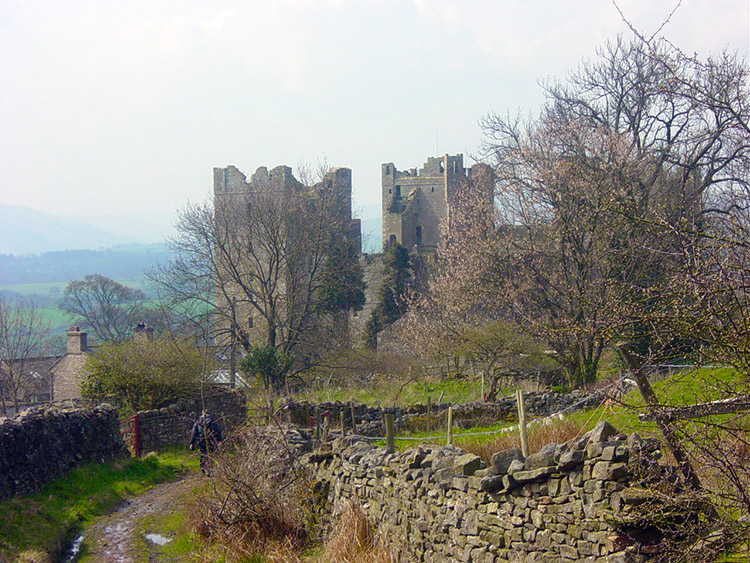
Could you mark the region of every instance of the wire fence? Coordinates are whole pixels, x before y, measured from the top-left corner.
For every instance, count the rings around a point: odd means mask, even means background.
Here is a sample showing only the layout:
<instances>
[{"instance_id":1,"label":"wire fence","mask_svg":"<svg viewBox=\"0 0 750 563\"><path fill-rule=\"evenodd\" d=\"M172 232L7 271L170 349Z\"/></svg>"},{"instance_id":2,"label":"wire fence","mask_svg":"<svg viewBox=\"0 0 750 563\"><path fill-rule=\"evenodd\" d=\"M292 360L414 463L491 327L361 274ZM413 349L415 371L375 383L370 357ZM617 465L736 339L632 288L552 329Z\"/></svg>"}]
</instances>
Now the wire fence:
<instances>
[{"instance_id":1,"label":"wire fence","mask_svg":"<svg viewBox=\"0 0 750 563\"><path fill-rule=\"evenodd\" d=\"M514 424L507 427L493 430L470 432L464 432L454 435L450 425L447 433L429 436L367 436L359 434L353 431L345 434L353 438L370 442L387 441L393 438L404 441L424 442L446 440L450 438L459 438L505 434L519 430L519 424ZM596 391L595 393L603 396L595 411L616 399L616 394L625 388L627 378L623 375L616 381ZM591 396L587 396L572 404L552 414L529 421L528 426L535 426L548 424L554 420L561 420L565 414L578 408L591 400ZM320 428L318 421L313 426L317 439L326 437Z\"/></svg>"}]
</instances>

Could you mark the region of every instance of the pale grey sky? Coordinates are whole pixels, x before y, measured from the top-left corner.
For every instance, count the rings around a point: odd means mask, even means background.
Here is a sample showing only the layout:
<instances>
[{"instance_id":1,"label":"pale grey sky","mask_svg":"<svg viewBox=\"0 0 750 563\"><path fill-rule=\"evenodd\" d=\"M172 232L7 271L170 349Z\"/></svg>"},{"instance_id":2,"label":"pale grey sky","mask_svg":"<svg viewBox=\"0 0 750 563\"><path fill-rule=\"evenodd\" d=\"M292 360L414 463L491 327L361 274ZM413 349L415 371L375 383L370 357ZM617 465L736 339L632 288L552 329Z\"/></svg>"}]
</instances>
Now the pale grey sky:
<instances>
[{"instance_id":1,"label":"pale grey sky","mask_svg":"<svg viewBox=\"0 0 750 563\"><path fill-rule=\"evenodd\" d=\"M356 203L364 207L379 203L380 164L391 160L400 169L420 166L428 155L475 152L482 136L477 123L488 112L536 111L542 99L537 82L551 76L562 76L584 58L594 57L595 46L628 31L610 0L376 0L173 1L169 0L94 1L0 0L0 202L61 214L101 214L172 213L190 201L202 201L211 189L212 167L233 164L248 174L258 167L326 160L329 165L352 168ZM685 0L663 32L681 49L705 56L726 46L748 55L749 0ZM647 35L654 32L675 6L678 0L618 0L626 16Z\"/></svg>"}]
</instances>

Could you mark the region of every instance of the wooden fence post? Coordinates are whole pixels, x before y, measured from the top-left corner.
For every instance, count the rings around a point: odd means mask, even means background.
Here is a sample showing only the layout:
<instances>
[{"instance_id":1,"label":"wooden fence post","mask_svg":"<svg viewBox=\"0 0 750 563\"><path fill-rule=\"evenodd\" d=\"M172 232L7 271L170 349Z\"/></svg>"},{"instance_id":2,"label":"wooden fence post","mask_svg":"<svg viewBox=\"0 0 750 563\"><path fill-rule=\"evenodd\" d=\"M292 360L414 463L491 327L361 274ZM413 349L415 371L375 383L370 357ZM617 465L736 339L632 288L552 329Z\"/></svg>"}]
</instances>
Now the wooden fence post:
<instances>
[{"instance_id":1,"label":"wooden fence post","mask_svg":"<svg viewBox=\"0 0 750 563\"><path fill-rule=\"evenodd\" d=\"M320 425L320 411L317 406L315 409L315 415L314 438L314 442L313 447L316 448L320 445L320 429L321 431Z\"/></svg>"},{"instance_id":2,"label":"wooden fence post","mask_svg":"<svg viewBox=\"0 0 750 563\"><path fill-rule=\"evenodd\" d=\"M328 440L329 429L330 425L330 416L327 410L323 415L323 424L322 439L322 443Z\"/></svg>"},{"instance_id":3,"label":"wooden fence post","mask_svg":"<svg viewBox=\"0 0 750 563\"><path fill-rule=\"evenodd\" d=\"M447 445L452 445L453 441L453 408L451 405L448 409L447 420Z\"/></svg>"},{"instance_id":4,"label":"wooden fence post","mask_svg":"<svg viewBox=\"0 0 750 563\"><path fill-rule=\"evenodd\" d=\"M386 443L386 449L387 453L394 453L395 449L394 430L394 422L392 413L386 413L385 416Z\"/></svg>"},{"instance_id":5,"label":"wooden fence post","mask_svg":"<svg viewBox=\"0 0 750 563\"><path fill-rule=\"evenodd\" d=\"M430 430L431 428L432 410L431 397L429 394L427 397L427 430Z\"/></svg>"},{"instance_id":6,"label":"wooden fence post","mask_svg":"<svg viewBox=\"0 0 750 563\"><path fill-rule=\"evenodd\" d=\"M529 455L528 439L527 434L525 411L523 401L523 392L519 388L516 392L516 397L518 414L519 428L521 443L522 454L526 457Z\"/></svg>"},{"instance_id":7,"label":"wooden fence post","mask_svg":"<svg viewBox=\"0 0 750 563\"><path fill-rule=\"evenodd\" d=\"M140 457L141 455L140 433L139 414L135 413L133 417L134 444L134 453L136 457Z\"/></svg>"},{"instance_id":8,"label":"wooden fence post","mask_svg":"<svg viewBox=\"0 0 750 563\"><path fill-rule=\"evenodd\" d=\"M355 407L353 403L351 406L352 432L354 434L356 434L356 418Z\"/></svg>"},{"instance_id":9,"label":"wooden fence post","mask_svg":"<svg viewBox=\"0 0 750 563\"><path fill-rule=\"evenodd\" d=\"M342 438L346 438L345 417L343 408L340 412L340 420L341 434Z\"/></svg>"}]
</instances>

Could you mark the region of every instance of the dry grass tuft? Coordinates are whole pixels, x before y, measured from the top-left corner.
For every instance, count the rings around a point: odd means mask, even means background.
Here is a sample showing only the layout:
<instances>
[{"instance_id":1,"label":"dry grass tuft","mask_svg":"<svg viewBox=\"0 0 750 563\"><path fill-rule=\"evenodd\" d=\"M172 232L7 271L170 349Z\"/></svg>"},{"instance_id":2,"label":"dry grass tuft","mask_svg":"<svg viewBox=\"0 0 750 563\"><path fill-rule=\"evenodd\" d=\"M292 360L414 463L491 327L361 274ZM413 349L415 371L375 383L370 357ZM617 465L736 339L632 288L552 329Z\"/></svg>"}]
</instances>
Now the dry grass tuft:
<instances>
[{"instance_id":1,"label":"dry grass tuft","mask_svg":"<svg viewBox=\"0 0 750 563\"><path fill-rule=\"evenodd\" d=\"M529 452L533 453L538 451L547 444L566 442L582 434L582 426L571 421L566 420L547 424L542 424L530 427L528 431ZM472 440L456 440L457 444L466 451L477 455L489 465L493 453L513 448L521 448L520 435L516 432L505 434L501 434L489 440L480 441Z\"/></svg>"},{"instance_id":2,"label":"dry grass tuft","mask_svg":"<svg viewBox=\"0 0 750 563\"><path fill-rule=\"evenodd\" d=\"M193 531L221 549L227 562L248 560L261 555L272 563L284 561L294 562L308 542L304 524L304 503L305 475L296 464L282 434L265 429L248 429L234 437L234 443L228 444L223 453L214 460L210 485L197 495L190 510Z\"/></svg>"},{"instance_id":3,"label":"dry grass tuft","mask_svg":"<svg viewBox=\"0 0 750 563\"><path fill-rule=\"evenodd\" d=\"M325 547L324 552L317 559L318 563L395 563L395 559L378 536L375 528L368 519L358 502L351 501L340 517L335 530Z\"/></svg>"}]
</instances>

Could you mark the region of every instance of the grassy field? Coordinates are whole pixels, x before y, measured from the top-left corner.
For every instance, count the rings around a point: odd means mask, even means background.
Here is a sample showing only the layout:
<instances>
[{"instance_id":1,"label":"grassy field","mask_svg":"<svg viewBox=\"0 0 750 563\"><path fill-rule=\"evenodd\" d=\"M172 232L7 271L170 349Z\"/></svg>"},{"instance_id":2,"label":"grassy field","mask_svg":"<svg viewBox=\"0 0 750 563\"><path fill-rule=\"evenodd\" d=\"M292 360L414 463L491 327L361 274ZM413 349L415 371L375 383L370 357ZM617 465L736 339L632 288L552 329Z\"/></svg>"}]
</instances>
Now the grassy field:
<instances>
[{"instance_id":1,"label":"grassy field","mask_svg":"<svg viewBox=\"0 0 750 563\"><path fill-rule=\"evenodd\" d=\"M604 402L596 409L566 414L564 419L543 424L531 423L529 431L532 452L550 442L560 443L591 430L600 421L605 420L624 433L638 432L642 436L660 436L654 422L638 420L638 414L645 411L642 398L636 388L631 388L620 400ZM653 388L661 403L678 406L713 400L723 396L743 385L741 377L729 368L713 369L682 370L653 383ZM512 447L520 447L520 439L516 423L510 422L499 422L495 425L453 430L454 444L473 452L488 460L492 453ZM448 380L444 381L407 383L401 396L415 400L403 404L424 403L428 394L435 402L438 396L445 392L444 401L460 403L476 400L478 386L476 382ZM381 404L388 405L382 399L399 386L387 381L373 383L372 387L358 394L342 390L322 395L334 398L328 400L346 400L350 397L357 401L371 397L379 397ZM403 450L412 447L421 442L444 445L447 429L439 428L431 431L419 432L403 432L400 439L396 436L396 447ZM740 418L750 425L750 415ZM312 393L309 400L314 400L317 395ZM513 390L505 390L508 395Z\"/></svg>"},{"instance_id":2,"label":"grassy field","mask_svg":"<svg viewBox=\"0 0 750 563\"><path fill-rule=\"evenodd\" d=\"M480 381L476 379L460 378L430 379L377 377L363 384L359 381L343 382L334 382L328 386L323 381L302 393L294 395L295 400L317 403L324 402L354 402L367 404L373 406L406 406L419 403L426 404L428 399L434 402L466 403L480 400L482 395ZM512 394L512 390L504 388L500 394Z\"/></svg>"},{"instance_id":3,"label":"grassy field","mask_svg":"<svg viewBox=\"0 0 750 563\"><path fill-rule=\"evenodd\" d=\"M47 283L37 283L6 285L0 285L0 290L11 291L25 296L38 295L43 296L62 297L65 288L69 282L51 282ZM128 287L145 291L148 289L147 283L143 278L138 280L114 280Z\"/></svg>"},{"instance_id":4,"label":"grassy field","mask_svg":"<svg viewBox=\"0 0 750 563\"><path fill-rule=\"evenodd\" d=\"M197 458L183 449L176 449L157 455L139 459L129 458L115 461L105 464L92 463L77 468L43 488L39 493L10 499L0 503L0 562L22 560L23 554L30 557L33 553L58 555L75 532L98 516L110 510L125 498L139 494L155 484L175 479L180 473L197 469Z\"/></svg>"}]
</instances>

